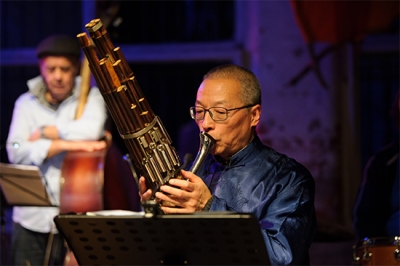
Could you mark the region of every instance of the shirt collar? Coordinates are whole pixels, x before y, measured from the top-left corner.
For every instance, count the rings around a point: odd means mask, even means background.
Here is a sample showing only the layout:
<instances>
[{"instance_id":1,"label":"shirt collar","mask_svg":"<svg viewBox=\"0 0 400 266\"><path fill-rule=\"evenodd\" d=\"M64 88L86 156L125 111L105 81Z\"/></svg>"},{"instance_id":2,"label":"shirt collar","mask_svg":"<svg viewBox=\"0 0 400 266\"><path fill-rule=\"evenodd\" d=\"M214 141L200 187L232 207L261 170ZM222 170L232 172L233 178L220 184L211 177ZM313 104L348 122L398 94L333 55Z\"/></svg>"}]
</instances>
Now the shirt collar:
<instances>
[{"instance_id":1,"label":"shirt collar","mask_svg":"<svg viewBox=\"0 0 400 266\"><path fill-rule=\"evenodd\" d=\"M49 103L46 99L45 94L47 90L47 87L45 82L44 81L43 77L40 77L30 88L30 92L38 99L41 104L55 111L57 110L60 104L60 103L55 104ZM75 85L71 93L67 98L68 99L72 95L76 95L76 92Z\"/></svg>"}]
</instances>

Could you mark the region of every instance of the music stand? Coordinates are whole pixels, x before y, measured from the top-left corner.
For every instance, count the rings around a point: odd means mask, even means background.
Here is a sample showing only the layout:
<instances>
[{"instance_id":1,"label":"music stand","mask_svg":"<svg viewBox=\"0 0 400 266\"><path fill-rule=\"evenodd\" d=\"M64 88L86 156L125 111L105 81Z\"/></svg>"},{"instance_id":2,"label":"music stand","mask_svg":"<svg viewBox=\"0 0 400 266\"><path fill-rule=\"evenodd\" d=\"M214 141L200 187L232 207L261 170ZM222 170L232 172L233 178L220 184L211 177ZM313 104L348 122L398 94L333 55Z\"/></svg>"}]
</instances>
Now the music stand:
<instances>
[{"instance_id":1,"label":"music stand","mask_svg":"<svg viewBox=\"0 0 400 266\"><path fill-rule=\"evenodd\" d=\"M93 216L73 214L58 215L54 219L57 228L63 235L72 250L79 265L270 265L269 259L258 222L252 214L205 212L204 213L167 215L157 215L150 218L134 216Z\"/></svg>"},{"instance_id":2,"label":"music stand","mask_svg":"<svg viewBox=\"0 0 400 266\"><path fill-rule=\"evenodd\" d=\"M1 190L9 206L38 206L42 207L49 206L57 206L52 203L43 180L40 169L36 166L12 164L0 163L0 184Z\"/></svg>"}]
</instances>

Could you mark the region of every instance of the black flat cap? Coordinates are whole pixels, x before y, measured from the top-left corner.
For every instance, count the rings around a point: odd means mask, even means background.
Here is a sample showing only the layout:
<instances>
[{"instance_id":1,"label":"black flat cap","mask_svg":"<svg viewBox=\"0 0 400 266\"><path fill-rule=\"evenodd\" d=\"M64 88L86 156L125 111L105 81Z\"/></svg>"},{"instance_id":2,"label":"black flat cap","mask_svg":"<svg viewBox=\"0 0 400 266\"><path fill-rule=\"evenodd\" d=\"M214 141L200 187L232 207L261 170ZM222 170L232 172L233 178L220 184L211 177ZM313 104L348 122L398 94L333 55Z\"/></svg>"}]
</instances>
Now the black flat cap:
<instances>
[{"instance_id":1,"label":"black flat cap","mask_svg":"<svg viewBox=\"0 0 400 266\"><path fill-rule=\"evenodd\" d=\"M75 57L79 59L81 50L79 43L77 39L66 35L53 35L46 38L39 43L36 54L38 58L42 58L46 56L70 56Z\"/></svg>"}]
</instances>

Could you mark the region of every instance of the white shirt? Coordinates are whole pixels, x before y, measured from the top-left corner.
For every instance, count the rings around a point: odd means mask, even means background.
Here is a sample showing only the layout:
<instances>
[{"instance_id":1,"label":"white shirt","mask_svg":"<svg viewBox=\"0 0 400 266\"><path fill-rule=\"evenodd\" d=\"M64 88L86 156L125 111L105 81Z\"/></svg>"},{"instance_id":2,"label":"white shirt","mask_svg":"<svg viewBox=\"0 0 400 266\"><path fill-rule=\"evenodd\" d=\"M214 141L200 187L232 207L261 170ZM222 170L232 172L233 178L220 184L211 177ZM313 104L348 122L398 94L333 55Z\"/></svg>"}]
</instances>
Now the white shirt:
<instances>
[{"instance_id":1,"label":"white shirt","mask_svg":"<svg viewBox=\"0 0 400 266\"><path fill-rule=\"evenodd\" d=\"M80 119L74 120L79 92L81 77L76 77L73 94L61 103L56 110L48 107L43 104L43 97L37 97L38 93L38 87L43 86L43 77L39 76L28 81L29 91L19 96L15 104L7 142L7 149L9 160L13 164L38 165L47 183L50 194L59 202L60 192L60 184L61 168L65 154L64 152L45 160L52 140L42 138L36 141L28 141L29 136L41 126L56 125L61 139L70 140L97 140L104 136L104 126L107 116L106 107L102 96L99 90L95 87L91 88L84 111ZM45 233L52 231L57 232L55 228L53 220L55 216L59 214L59 208L55 207L13 207L13 221L30 230L38 232Z\"/></svg>"}]
</instances>

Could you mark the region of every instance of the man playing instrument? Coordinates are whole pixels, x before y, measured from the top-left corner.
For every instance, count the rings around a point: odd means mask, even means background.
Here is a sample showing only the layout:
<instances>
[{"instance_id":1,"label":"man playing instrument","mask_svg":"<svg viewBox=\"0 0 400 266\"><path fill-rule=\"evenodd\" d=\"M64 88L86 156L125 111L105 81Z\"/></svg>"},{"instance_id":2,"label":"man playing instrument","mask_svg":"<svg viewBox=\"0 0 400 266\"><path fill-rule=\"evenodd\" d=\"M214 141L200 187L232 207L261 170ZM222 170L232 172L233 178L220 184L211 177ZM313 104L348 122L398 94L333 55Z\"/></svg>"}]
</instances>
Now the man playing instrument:
<instances>
[{"instance_id":1,"label":"man playing instrument","mask_svg":"<svg viewBox=\"0 0 400 266\"><path fill-rule=\"evenodd\" d=\"M258 219L272 265L294 265L309 264L308 251L316 230L316 221L314 205L314 181L308 170L296 161L262 144L256 132L256 127L260 120L261 112L261 89L255 74L239 66L229 64L216 67L206 74L197 92L195 106L190 108L191 117L195 120L200 130L205 132L215 139L216 143L196 174L182 170L183 177L188 180L171 179L168 185L162 185L159 192L155 193L156 200L169 202L178 207L161 206L162 211L167 214L178 213L189 213L203 211L232 211L240 213L253 213ZM146 187L145 178L141 176L139 187L142 202L151 198L152 191Z\"/></svg>"},{"instance_id":2,"label":"man playing instrument","mask_svg":"<svg viewBox=\"0 0 400 266\"><path fill-rule=\"evenodd\" d=\"M93 151L106 149L106 141L97 141L104 136L104 127L107 116L106 107L98 88L91 88L87 100L83 113L79 119L75 119L75 112L77 107L80 90L81 79L78 75L80 62L80 47L76 38L62 35L53 35L43 40L37 47L37 53L40 75L27 82L29 90L20 96L15 103L12 120L7 141L7 149L9 161L15 164L38 165L47 183L50 196L54 197L57 205L60 195L60 178L63 159L67 151ZM63 241L50 241L54 236L54 239L60 238L52 219L59 213L59 207L13 207L12 261L12 265L62 265L64 260L63 247ZM58 243L58 247L53 247L51 253L54 257L45 262L50 242Z\"/></svg>"}]
</instances>

